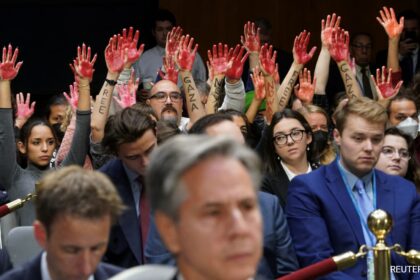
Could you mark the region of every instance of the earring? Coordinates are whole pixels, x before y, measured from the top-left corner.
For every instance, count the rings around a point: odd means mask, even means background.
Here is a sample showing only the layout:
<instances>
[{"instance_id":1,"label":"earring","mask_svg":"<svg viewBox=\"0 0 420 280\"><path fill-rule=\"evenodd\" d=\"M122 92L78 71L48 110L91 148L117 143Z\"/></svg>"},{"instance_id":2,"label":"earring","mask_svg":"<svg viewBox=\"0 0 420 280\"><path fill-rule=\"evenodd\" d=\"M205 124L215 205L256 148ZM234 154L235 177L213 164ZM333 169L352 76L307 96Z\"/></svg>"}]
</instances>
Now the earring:
<instances>
[{"instance_id":1,"label":"earring","mask_svg":"<svg viewBox=\"0 0 420 280\"><path fill-rule=\"evenodd\" d=\"M308 152L310 149L310 147L308 145L306 149Z\"/></svg>"}]
</instances>

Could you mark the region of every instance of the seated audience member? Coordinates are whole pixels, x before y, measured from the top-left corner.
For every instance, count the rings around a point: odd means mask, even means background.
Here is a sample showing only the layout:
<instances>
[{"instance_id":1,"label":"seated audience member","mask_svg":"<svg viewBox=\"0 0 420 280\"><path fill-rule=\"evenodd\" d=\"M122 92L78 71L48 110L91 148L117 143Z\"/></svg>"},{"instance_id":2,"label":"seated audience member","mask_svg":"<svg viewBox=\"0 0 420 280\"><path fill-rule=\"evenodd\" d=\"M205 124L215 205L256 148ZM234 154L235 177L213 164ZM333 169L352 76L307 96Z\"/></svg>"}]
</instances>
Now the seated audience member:
<instances>
[{"instance_id":1,"label":"seated audience member","mask_svg":"<svg viewBox=\"0 0 420 280\"><path fill-rule=\"evenodd\" d=\"M409 90L404 91L406 92L400 92L398 95L391 99L387 109L388 109L388 117L389 115L388 124L390 126L394 126L398 128L405 133L409 135L414 139L417 137L418 131L418 109L416 103L416 98L411 94Z\"/></svg>"},{"instance_id":2,"label":"seated audience member","mask_svg":"<svg viewBox=\"0 0 420 280\"><path fill-rule=\"evenodd\" d=\"M110 235L110 241L106 252L104 256L104 261L122 267L130 267L144 263L144 257L143 250L149 226L149 206L145 191L144 178L145 170L149 162L149 155L157 145L156 132L156 122L148 115L143 114L136 109L129 107L111 116L108 120L105 126L105 131L102 144L107 153L117 156L105 164L100 171L107 175L115 185L119 194L127 208L119 218L116 224L112 227Z\"/></svg>"},{"instance_id":3,"label":"seated audience member","mask_svg":"<svg viewBox=\"0 0 420 280\"><path fill-rule=\"evenodd\" d=\"M374 169L380 154L382 147L387 116L385 109L376 102L364 97L359 98L352 98L335 114L336 126L334 133L335 142L339 147L339 156L333 163L321 167L313 172L294 178L290 184L287 198L286 211L288 221L299 262L303 267L347 251L357 252L362 244L373 246L376 239L367 227L367 218L369 213L376 209L382 209L390 213L396 223L388 235L386 240L388 244L400 243L403 248L420 250L420 243L418 237L420 233L420 198L412 183L398 176L392 176ZM358 260L356 265L339 272L332 273L322 279L364 279L373 273L373 256L369 253L366 258ZM391 258L391 265L407 265L404 258L393 254ZM409 279L409 273L397 273L394 279Z\"/></svg>"},{"instance_id":4,"label":"seated audience member","mask_svg":"<svg viewBox=\"0 0 420 280\"><path fill-rule=\"evenodd\" d=\"M69 105L67 101L63 95L55 95L50 98L50 99L47 106L46 118L51 126L62 123L65 117L68 105Z\"/></svg>"},{"instance_id":5,"label":"seated audience member","mask_svg":"<svg viewBox=\"0 0 420 280\"><path fill-rule=\"evenodd\" d=\"M263 225L257 195L260 179L258 158L252 151L232 140L223 137L187 136L178 136L159 147L153 156L147 172L146 179L157 228L166 246L175 257L178 268L177 279L249 279L255 276L263 248L262 235Z\"/></svg>"},{"instance_id":6,"label":"seated audience member","mask_svg":"<svg viewBox=\"0 0 420 280\"><path fill-rule=\"evenodd\" d=\"M297 175L311 172L317 166L310 164L311 155L312 131L306 119L299 113L286 108L284 111L275 113L271 123L265 131L262 144L262 157L265 173L265 175L262 186L262 190L275 195L279 198L280 204L284 207L286 204L286 199L289 182Z\"/></svg>"},{"instance_id":7,"label":"seated audience member","mask_svg":"<svg viewBox=\"0 0 420 280\"><path fill-rule=\"evenodd\" d=\"M264 226L263 228L264 246L263 256L256 271L260 275L271 279L282 276L292 272L298 268L298 265L284 215L277 198L272 195L259 191L257 193ZM189 133L198 134L206 134L214 137L219 136L223 136L231 138L237 143L244 143L243 137L239 129L232 120L231 115L217 114L207 115L196 122L191 129ZM154 263L173 264L174 260L167 250L163 245L153 223L152 223L145 254L148 261ZM218 182L214 181L215 185Z\"/></svg>"},{"instance_id":8,"label":"seated audience member","mask_svg":"<svg viewBox=\"0 0 420 280\"><path fill-rule=\"evenodd\" d=\"M111 265L100 262L107 246L110 228L123 208L123 204L110 180L98 172L84 170L80 167L70 166L48 174L42 179L36 198L36 219L34 223L34 232L35 238L44 251L30 262L3 275L0 279L21 280L43 280L47 279L58 280L75 279L94 280L107 279L122 270Z\"/></svg>"},{"instance_id":9,"label":"seated audience member","mask_svg":"<svg viewBox=\"0 0 420 280\"><path fill-rule=\"evenodd\" d=\"M375 168L388 174L401 176L415 183L416 186L419 186L419 171L415 159L411 156L413 153L413 140L409 135L402 133L397 127L391 127L386 130L382 149L377 163Z\"/></svg>"}]
</instances>

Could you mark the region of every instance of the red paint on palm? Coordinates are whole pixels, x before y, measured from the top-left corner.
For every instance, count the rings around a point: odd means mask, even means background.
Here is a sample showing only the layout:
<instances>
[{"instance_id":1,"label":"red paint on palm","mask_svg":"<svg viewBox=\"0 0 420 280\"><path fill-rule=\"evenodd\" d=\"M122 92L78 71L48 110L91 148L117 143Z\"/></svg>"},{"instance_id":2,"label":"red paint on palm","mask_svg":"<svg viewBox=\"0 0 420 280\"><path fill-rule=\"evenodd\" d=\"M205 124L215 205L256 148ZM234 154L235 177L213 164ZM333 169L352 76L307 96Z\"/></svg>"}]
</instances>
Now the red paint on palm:
<instances>
[{"instance_id":1,"label":"red paint on palm","mask_svg":"<svg viewBox=\"0 0 420 280\"><path fill-rule=\"evenodd\" d=\"M77 82L74 82L73 85L69 85L69 88L70 90L68 95L66 92L63 92L63 94L68 102L72 108L73 111L76 111L78 104L79 97L78 84Z\"/></svg>"},{"instance_id":2,"label":"red paint on palm","mask_svg":"<svg viewBox=\"0 0 420 280\"><path fill-rule=\"evenodd\" d=\"M299 100L306 104L312 103L313 98L315 90L316 82L316 78L314 78L312 82L310 69L309 70L305 68L304 70L300 72L299 77L299 84L295 93Z\"/></svg>"},{"instance_id":3,"label":"red paint on palm","mask_svg":"<svg viewBox=\"0 0 420 280\"><path fill-rule=\"evenodd\" d=\"M89 79L91 82L93 75L94 71L95 71L93 67L97 57L96 53L94 56L91 61L91 49L89 46L86 50L86 46L83 42L81 49L79 45L78 48L78 53L77 57L74 61L74 67L75 71L79 77Z\"/></svg>"},{"instance_id":4,"label":"red paint on palm","mask_svg":"<svg viewBox=\"0 0 420 280\"><path fill-rule=\"evenodd\" d=\"M137 61L143 52L144 50L144 44L141 44L139 48L137 48L137 45L139 40L140 34L139 30L134 31L133 27L129 27L129 31L127 36L127 30L124 28L122 32L123 34L121 38L121 48L124 52L127 48L127 62L131 65Z\"/></svg>"},{"instance_id":5,"label":"red paint on palm","mask_svg":"<svg viewBox=\"0 0 420 280\"><path fill-rule=\"evenodd\" d=\"M259 57L261 68L262 71L267 75L273 75L276 69L276 59L277 53L275 50L273 53L273 47L271 44L268 48L268 44L264 44L266 45L263 45L260 52Z\"/></svg>"},{"instance_id":6,"label":"red paint on palm","mask_svg":"<svg viewBox=\"0 0 420 280\"><path fill-rule=\"evenodd\" d=\"M333 30L331 44L328 49L331 56L336 62L340 62L348 59L349 55L349 33L343 29L338 28Z\"/></svg>"},{"instance_id":7,"label":"red paint on palm","mask_svg":"<svg viewBox=\"0 0 420 280\"><path fill-rule=\"evenodd\" d=\"M323 45L328 47L331 43L332 37L332 31L336 28L338 28L340 24L341 18L339 15L338 18L334 12L332 16L328 15L327 14L327 18L325 22L324 18L321 22L321 40Z\"/></svg>"},{"instance_id":8,"label":"red paint on palm","mask_svg":"<svg viewBox=\"0 0 420 280\"><path fill-rule=\"evenodd\" d=\"M220 43L217 45L213 45L212 53L209 49L208 52L208 57L213 69L214 73L214 75L225 75L227 70L231 65L232 64L229 58L231 55L232 49L230 52L227 45L222 45L224 44Z\"/></svg>"},{"instance_id":9,"label":"red paint on palm","mask_svg":"<svg viewBox=\"0 0 420 280\"><path fill-rule=\"evenodd\" d=\"M311 60L316 50L316 47L312 47L312 48L308 54L307 52L307 48L309 43L310 37L310 33L305 30L298 35L300 36L295 37L293 52L294 59L298 64L302 64L302 65L306 64L309 60Z\"/></svg>"},{"instance_id":10,"label":"red paint on palm","mask_svg":"<svg viewBox=\"0 0 420 280\"><path fill-rule=\"evenodd\" d=\"M124 50L122 47L122 39L119 34L118 36L114 35L111 39L110 37L109 43L106 48L105 51L105 57L106 63L108 70L112 73L118 73L122 71L124 67Z\"/></svg>"},{"instance_id":11,"label":"red paint on palm","mask_svg":"<svg viewBox=\"0 0 420 280\"><path fill-rule=\"evenodd\" d=\"M139 83L139 79L135 77L134 71L132 68L130 78L127 84L118 85L116 86L119 98L115 97L113 98L116 102L121 108L125 108L130 107L136 103L136 94L138 87Z\"/></svg>"},{"instance_id":12,"label":"red paint on palm","mask_svg":"<svg viewBox=\"0 0 420 280\"><path fill-rule=\"evenodd\" d=\"M233 80L237 80L241 79L244 64L249 55L249 52L245 52L245 48L243 46L241 47L238 43L232 53L232 49L228 52L232 54L230 55L229 59L232 63L231 64L228 68L226 72L226 77Z\"/></svg>"},{"instance_id":13,"label":"red paint on palm","mask_svg":"<svg viewBox=\"0 0 420 280\"><path fill-rule=\"evenodd\" d=\"M397 21L393 8L388 9L387 7L383 7L383 8L384 9L379 11L381 17L376 18L378 22L382 25L386 32L389 38L394 38L399 37L403 30L404 26L404 17L401 17L399 23Z\"/></svg>"},{"instance_id":14,"label":"red paint on palm","mask_svg":"<svg viewBox=\"0 0 420 280\"><path fill-rule=\"evenodd\" d=\"M23 62L18 62L15 67L15 65L19 51L18 47L13 51L12 46L13 45L9 44L8 48L4 47L3 50L2 60L0 63L0 79L3 80L12 80L16 77Z\"/></svg>"},{"instance_id":15,"label":"red paint on palm","mask_svg":"<svg viewBox=\"0 0 420 280\"><path fill-rule=\"evenodd\" d=\"M178 52L177 59L176 61L180 69L186 71L191 71L194 61L196 53L198 48L198 44L195 44L194 50L192 47L194 44L194 38L187 35L185 36L182 36L180 42L180 48Z\"/></svg>"},{"instance_id":16,"label":"red paint on palm","mask_svg":"<svg viewBox=\"0 0 420 280\"><path fill-rule=\"evenodd\" d=\"M163 57L163 64L165 69L165 73L164 73L161 71L159 71L159 74L161 78L165 80L169 80L176 84L177 84L178 80L178 72L179 72L176 68L175 62L172 56L167 56Z\"/></svg>"},{"instance_id":17,"label":"red paint on palm","mask_svg":"<svg viewBox=\"0 0 420 280\"><path fill-rule=\"evenodd\" d=\"M170 56L174 58L179 48L179 46L182 34L183 31L181 27L177 26L179 27L173 27L173 29L167 35L165 51L168 58Z\"/></svg>"},{"instance_id":18,"label":"red paint on palm","mask_svg":"<svg viewBox=\"0 0 420 280\"><path fill-rule=\"evenodd\" d=\"M265 84L264 78L258 66L254 68L253 73L252 75L251 73L251 79L253 83L254 87L254 95L257 100L262 100L264 99L266 95Z\"/></svg>"},{"instance_id":19,"label":"red paint on palm","mask_svg":"<svg viewBox=\"0 0 420 280\"><path fill-rule=\"evenodd\" d=\"M244 26L244 34L245 35L241 36L241 41L242 45L246 48L248 52L259 52L260 48L260 44L259 29L256 28L255 23L248 21Z\"/></svg>"},{"instance_id":20,"label":"red paint on palm","mask_svg":"<svg viewBox=\"0 0 420 280\"><path fill-rule=\"evenodd\" d=\"M392 73L392 69L390 68L388 72L386 68L387 67L383 66L382 65L382 69L377 69L376 72L376 81L373 75L371 75L371 77L376 86L377 91L380 93L379 99L389 99L397 95L402 85L403 81L399 81L395 87L393 87L391 79Z\"/></svg>"},{"instance_id":21,"label":"red paint on palm","mask_svg":"<svg viewBox=\"0 0 420 280\"><path fill-rule=\"evenodd\" d=\"M33 115L35 107L36 102L35 101L31 103L30 102L30 93L28 93L25 101L25 97L21 91L20 93L16 94L16 105L17 109L16 116L19 119L23 119L27 120L28 119Z\"/></svg>"}]
</instances>

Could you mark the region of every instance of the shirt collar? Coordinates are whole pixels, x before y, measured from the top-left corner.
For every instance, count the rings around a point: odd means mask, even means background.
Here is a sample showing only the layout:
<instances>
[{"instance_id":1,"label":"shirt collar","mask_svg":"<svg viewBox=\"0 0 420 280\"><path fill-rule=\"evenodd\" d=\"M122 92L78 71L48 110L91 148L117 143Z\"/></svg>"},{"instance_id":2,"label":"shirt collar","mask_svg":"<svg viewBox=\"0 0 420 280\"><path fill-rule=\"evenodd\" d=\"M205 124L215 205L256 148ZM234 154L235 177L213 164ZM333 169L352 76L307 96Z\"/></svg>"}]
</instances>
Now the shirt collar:
<instances>
[{"instance_id":1,"label":"shirt collar","mask_svg":"<svg viewBox=\"0 0 420 280\"><path fill-rule=\"evenodd\" d=\"M41 274L42 280L52 280L52 279L49 272L48 268L47 257L47 253L48 252L44 251L41 256ZM90 275L88 279L89 280L94 280L94 276L92 275Z\"/></svg>"},{"instance_id":2,"label":"shirt collar","mask_svg":"<svg viewBox=\"0 0 420 280\"><path fill-rule=\"evenodd\" d=\"M338 164L343 171L345 178L346 179L348 184L351 188L353 191L356 181L361 180L363 181L365 186L366 186L371 182L373 173L373 170L372 170L367 174L364 176L360 178L355 175L346 169L343 165L340 158L339 160L338 158Z\"/></svg>"},{"instance_id":3,"label":"shirt collar","mask_svg":"<svg viewBox=\"0 0 420 280\"><path fill-rule=\"evenodd\" d=\"M123 163L123 166L126 173L128 177L130 182L134 182L138 180L137 179L140 175L133 171L129 168Z\"/></svg>"}]
</instances>

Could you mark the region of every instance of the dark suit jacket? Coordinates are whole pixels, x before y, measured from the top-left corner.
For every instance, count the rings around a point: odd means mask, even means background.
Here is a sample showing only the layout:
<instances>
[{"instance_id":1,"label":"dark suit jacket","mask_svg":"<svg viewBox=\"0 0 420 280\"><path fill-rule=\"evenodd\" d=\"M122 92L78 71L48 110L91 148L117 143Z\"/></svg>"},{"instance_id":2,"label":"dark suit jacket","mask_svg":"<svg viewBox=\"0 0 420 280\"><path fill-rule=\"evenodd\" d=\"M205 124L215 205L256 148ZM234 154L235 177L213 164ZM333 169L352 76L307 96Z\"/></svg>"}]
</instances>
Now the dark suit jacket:
<instances>
[{"instance_id":1,"label":"dark suit jacket","mask_svg":"<svg viewBox=\"0 0 420 280\"><path fill-rule=\"evenodd\" d=\"M291 238L283 211L276 197L267 193L259 192L259 202L264 225L264 248L263 257L260 262L258 267L257 274L270 279L286 275L298 269L298 265L294 250L291 242ZM175 265L175 260L164 245L158 233L153 218L152 220L145 250L146 260L149 263Z\"/></svg>"},{"instance_id":2,"label":"dark suit jacket","mask_svg":"<svg viewBox=\"0 0 420 280\"><path fill-rule=\"evenodd\" d=\"M317 170L308 174L297 176L291 181L287 198L286 213L292 237L300 265L305 266L318 262L329 257L349 251L357 252L360 246L365 243L362 227L357 213L339 172L337 160L329 165L321 167ZM388 245L399 243L405 250L412 249L420 250L420 199L412 183L398 176L392 176L376 170L376 186L377 208L385 210L392 215L394 223L391 231L386 240ZM365 259L358 261L356 265L341 272L332 273L321 279L366 279L367 268ZM391 263L398 266L407 264L403 258L393 254ZM409 279L409 275L397 274L402 279Z\"/></svg>"},{"instance_id":3,"label":"dark suit jacket","mask_svg":"<svg viewBox=\"0 0 420 280\"><path fill-rule=\"evenodd\" d=\"M117 223L112 227L108 247L103 259L106 262L122 267L126 267L126 268L142 264L142 260L141 253L142 247L140 239L140 228L135 203L127 174L126 173L121 160L117 159L113 159L101 168L100 171L108 175L116 187L119 194L124 203L127 208L119 218Z\"/></svg>"},{"instance_id":4,"label":"dark suit jacket","mask_svg":"<svg viewBox=\"0 0 420 280\"><path fill-rule=\"evenodd\" d=\"M282 207L284 208L286 204L286 200L287 196L288 186L290 182L288 177L281 165L279 163L279 166L274 174L266 174L263 179L261 187L262 192L263 191L277 196Z\"/></svg>"},{"instance_id":5,"label":"dark suit jacket","mask_svg":"<svg viewBox=\"0 0 420 280\"><path fill-rule=\"evenodd\" d=\"M41 258L42 254L39 254L38 256L21 267L10 271L0 277L1 280L42 280L41 269ZM94 280L104 280L108 279L118 273L122 271L122 269L112 265L103 263L99 263L96 270L94 274Z\"/></svg>"}]
</instances>

